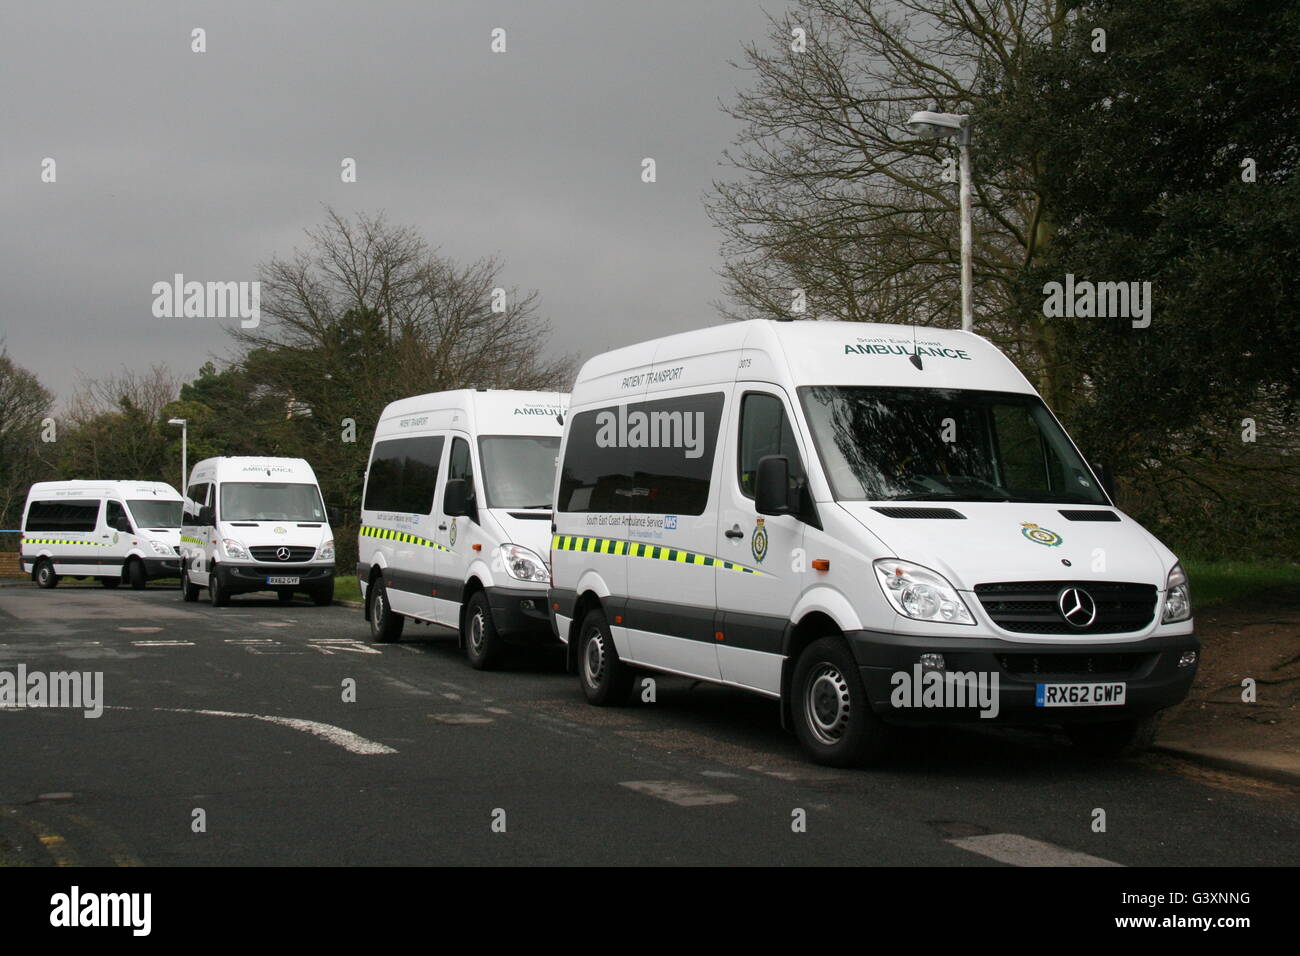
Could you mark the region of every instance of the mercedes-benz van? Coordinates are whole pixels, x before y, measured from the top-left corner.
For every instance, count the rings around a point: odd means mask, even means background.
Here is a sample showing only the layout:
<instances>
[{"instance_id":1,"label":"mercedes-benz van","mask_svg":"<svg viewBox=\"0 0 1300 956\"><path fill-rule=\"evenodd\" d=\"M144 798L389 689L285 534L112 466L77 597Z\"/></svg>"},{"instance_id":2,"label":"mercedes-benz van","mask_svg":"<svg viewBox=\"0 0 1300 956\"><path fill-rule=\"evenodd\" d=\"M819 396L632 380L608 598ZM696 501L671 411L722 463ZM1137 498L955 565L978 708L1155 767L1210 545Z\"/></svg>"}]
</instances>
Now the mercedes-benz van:
<instances>
[{"instance_id":1,"label":"mercedes-benz van","mask_svg":"<svg viewBox=\"0 0 1300 956\"><path fill-rule=\"evenodd\" d=\"M1174 554L1120 509L1061 425L1013 363L986 339L965 332L880 324L750 321L676 335L597 356L582 366L566 417L551 547L553 624L590 703L624 703L639 668L736 687L782 701L782 714L813 759L836 766L867 762L883 753L893 724L966 719L1060 724L1083 749L1128 753L1150 741L1159 711L1182 700L1193 682L1198 654L1186 578Z\"/></svg>"},{"instance_id":2,"label":"mercedes-benz van","mask_svg":"<svg viewBox=\"0 0 1300 956\"><path fill-rule=\"evenodd\" d=\"M182 499L175 489L163 482L74 480L35 483L29 490L22 517L21 566L42 588L54 588L63 576L98 579L105 587L116 588L125 579L133 589L144 589L148 580L177 576Z\"/></svg>"},{"instance_id":3,"label":"mercedes-benz van","mask_svg":"<svg viewBox=\"0 0 1300 956\"><path fill-rule=\"evenodd\" d=\"M314 472L305 460L298 458L220 457L200 461L192 470L185 498L181 536L183 600L196 601L202 588L207 588L212 606L225 606L233 594L271 590L286 604L297 593L306 593L318 606L332 603L335 562L334 541L326 508Z\"/></svg>"},{"instance_id":4,"label":"mercedes-benz van","mask_svg":"<svg viewBox=\"0 0 1300 956\"><path fill-rule=\"evenodd\" d=\"M501 663L507 644L553 640L547 609L551 498L567 394L508 390L457 390L406 398L388 405L377 424L366 475L357 573L373 640L399 640L406 619L454 630L471 666L485 670Z\"/></svg>"}]
</instances>

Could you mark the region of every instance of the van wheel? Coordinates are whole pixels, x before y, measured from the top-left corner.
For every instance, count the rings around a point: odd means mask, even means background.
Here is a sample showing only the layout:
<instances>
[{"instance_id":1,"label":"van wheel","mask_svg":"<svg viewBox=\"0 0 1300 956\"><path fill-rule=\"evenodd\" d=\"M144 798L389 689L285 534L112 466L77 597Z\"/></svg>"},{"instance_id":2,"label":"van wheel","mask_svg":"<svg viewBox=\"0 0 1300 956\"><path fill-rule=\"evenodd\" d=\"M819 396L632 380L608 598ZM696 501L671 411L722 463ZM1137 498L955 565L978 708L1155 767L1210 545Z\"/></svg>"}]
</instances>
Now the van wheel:
<instances>
[{"instance_id":1,"label":"van wheel","mask_svg":"<svg viewBox=\"0 0 1300 956\"><path fill-rule=\"evenodd\" d=\"M466 657L473 668L480 670L492 670L499 666L504 655L502 640L495 627L486 593L480 590L472 596L465 611L462 636Z\"/></svg>"},{"instance_id":2,"label":"van wheel","mask_svg":"<svg viewBox=\"0 0 1300 956\"><path fill-rule=\"evenodd\" d=\"M792 682L791 710L796 734L805 751L818 763L841 767L857 766L874 761L884 753L888 740L888 728L872 713L856 662L843 639L826 637L813 642L798 659Z\"/></svg>"},{"instance_id":3,"label":"van wheel","mask_svg":"<svg viewBox=\"0 0 1300 956\"><path fill-rule=\"evenodd\" d=\"M127 562L126 571L126 577L130 585L133 590L143 590L146 586L146 578L145 569L141 560L133 559Z\"/></svg>"},{"instance_id":4,"label":"van wheel","mask_svg":"<svg viewBox=\"0 0 1300 956\"><path fill-rule=\"evenodd\" d=\"M100 580L101 585L107 589L115 589L120 585L121 581L120 577L101 577Z\"/></svg>"},{"instance_id":5,"label":"van wheel","mask_svg":"<svg viewBox=\"0 0 1300 956\"><path fill-rule=\"evenodd\" d=\"M380 643L397 642L401 637L405 621L403 616L392 611L386 595L386 589L381 580L377 578L368 591L371 637L373 642Z\"/></svg>"},{"instance_id":6,"label":"van wheel","mask_svg":"<svg viewBox=\"0 0 1300 956\"><path fill-rule=\"evenodd\" d=\"M1112 722L1065 725L1064 730L1076 748L1090 755L1106 757L1121 757L1137 754L1149 748L1154 741L1160 721L1160 713L1145 717Z\"/></svg>"},{"instance_id":7,"label":"van wheel","mask_svg":"<svg viewBox=\"0 0 1300 956\"><path fill-rule=\"evenodd\" d=\"M581 686L588 703L599 706L618 706L627 703L636 674L619 659L603 611L594 608L584 615L579 631L578 666Z\"/></svg>"},{"instance_id":8,"label":"van wheel","mask_svg":"<svg viewBox=\"0 0 1300 956\"><path fill-rule=\"evenodd\" d=\"M214 607L221 607L228 606L230 598L221 583L216 564L209 568L209 583L208 587L210 604Z\"/></svg>"},{"instance_id":9,"label":"van wheel","mask_svg":"<svg viewBox=\"0 0 1300 956\"><path fill-rule=\"evenodd\" d=\"M293 592L283 591L276 592L277 599L280 604L288 604L293 600L294 596Z\"/></svg>"},{"instance_id":10,"label":"van wheel","mask_svg":"<svg viewBox=\"0 0 1300 956\"><path fill-rule=\"evenodd\" d=\"M314 589L311 593L312 599L316 606L326 606L332 604L334 595L334 582L331 578L329 582Z\"/></svg>"},{"instance_id":11,"label":"van wheel","mask_svg":"<svg viewBox=\"0 0 1300 956\"><path fill-rule=\"evenodd\" d=\"M37 565L35 573L35 580L39 587L49 589L57 587L59 580L59 576L55 573L53 565L48 559L41 559Z\"/></svg>"},{"instance_id":12,"label":"van wheel","mask_svg":"<svg viewBox=\"0 0 1300 956\"><path fill-rule=\"evenodd\" d=\"M181 588L183 601L188 602L193 602L197 601L200 590L199 586L192 583L189 577L188 568L183 568L181 572Z\"/></svg>"}]
</instances>

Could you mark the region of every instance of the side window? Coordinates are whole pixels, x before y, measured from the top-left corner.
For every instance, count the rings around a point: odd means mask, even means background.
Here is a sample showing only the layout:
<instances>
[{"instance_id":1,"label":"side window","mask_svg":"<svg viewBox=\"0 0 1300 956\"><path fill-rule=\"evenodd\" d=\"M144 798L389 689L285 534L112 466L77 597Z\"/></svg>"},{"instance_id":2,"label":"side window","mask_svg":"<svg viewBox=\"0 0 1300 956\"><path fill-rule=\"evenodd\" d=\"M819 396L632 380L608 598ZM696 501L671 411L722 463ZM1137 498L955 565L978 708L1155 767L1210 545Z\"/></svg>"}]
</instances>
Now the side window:
<instances>
[{"instance_id":1,"label":"side window","mask_svg":"<svg viewBox=\"0 0 1300 956\"><path fill-rule=\"evenodd\" d=\"M25 531L70 532L90 532L96 529L100 503L96 501L81 501L59 500L57 501L33 501L30 506L25 527Z\"/></svg>"},{"instance_id":2,"label":"side window","mask_svg":"<svg viewBox=\"0 0 1300 956\"><path fill-rule=\"evenodd\" d=\"M431 514L444 440L443 436L422 436L387 440L376 443L372 452L363 507L367 510L426 515Z\"/></svg>"},{"instance_id":3,"label":"side window","mask_svg":"<svg viewBox=\"0 0 1300 956\"><path fill-rule=\"evenodd\" d=\"M185 523L192 525L198 525L202 508L207 504L207 498L210 485L202 483L190 485L186 493L183 509L183 519Z\"/></svg>"},{"instance_id":4,"label":"side window","mask_svg":"<svg viewBox=\"0 0 1300 956\"><path fill-rule=\"evenodd\" d=\"M792 428L782 401L774 395L762 393L749 393L744 396L741 407L738 478L742 493L749 498L754 498L756 475L759 461L765 456L782 455L788 457L791 486L803 480L805 474Z\"/></svg>"},{"instance_id":5,"label":"side window","mask_svg":"<svg viewBox=\"0 0 1300 956\"><path fill-rule=\"evenodd\" d=\"M106 507L105 522L107 526L119 532L132 533L131 523L121 503L114 501L108 501Z\"/></svg>"},{"instance_id":6,"label":"side window","mask_svg":"<svg viewBox=\"0 0 1300 956\"><path fill-rule=\"evenodd\" d=\"M580 413L573 417L561 476L558 506L561 511L700 515L707 504L724 399L721 392L644 402Z\"/></svg>"},{"instance_id":7,"label":"side window","mask_svg":"<svg viewBox=\"0 0 1300 956\"><path fill-rule=\"evenodd\" d=\"M475 496L475 490L471 452L468 442L464 438L454 437L450 448L447 477L449 481L458 479L466 482L471 502Z\"/></svg>"}]
</instances>

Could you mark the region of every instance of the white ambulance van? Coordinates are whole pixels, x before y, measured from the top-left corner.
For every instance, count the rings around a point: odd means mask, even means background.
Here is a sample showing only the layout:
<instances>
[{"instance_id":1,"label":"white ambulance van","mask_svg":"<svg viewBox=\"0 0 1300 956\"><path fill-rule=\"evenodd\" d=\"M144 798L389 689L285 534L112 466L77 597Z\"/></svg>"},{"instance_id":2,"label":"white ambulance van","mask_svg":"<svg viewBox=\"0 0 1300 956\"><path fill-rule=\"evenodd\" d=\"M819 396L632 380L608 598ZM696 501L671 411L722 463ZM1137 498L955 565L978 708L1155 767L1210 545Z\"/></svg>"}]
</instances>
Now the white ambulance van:
<instances>
[{"instance_id":1,"label":"white ambulance van","mask_svg":"<svg viewBox=\"0 0 1300 956\"><path fill-rule=\"evenodd\" d=\"M43 589L56 587L61 576L96 578L106 587L115 588L125 579L133 589L144 589L148 580L178 576L182 497L170 485L159 482L73 480L35 483L29 491L22 516L21 566Z\"/></svg>"},{"instance_id":2,"label":"white ambulance van","mask_svg":"<svg viewBox=\"0 0 1300 956\"><path fill-rule=\"evenodd\" d=\"M181 574L183 600L197 601L201 588L207 588L212 606L226 606L232 594L272 590L283 604L291 601L295 593L306 593L318 606L332 603L335 561L334 541L327 510L311 465L301 458L221 457L201 461L192 469L184 504L181 550L184 559Z\"/></svg>"},{"instance_id":3,"label":"white ambulance van","mask_svg":"<svg viewBox=\"0 0 1300 956\"><path fill-rule=\"evenodd\" d=\"M563 418L569 397L564 393L503 390L456 390L403 399L387 406L377 424L365 484L357 570L373 640L381 642L399 640L406 618L455 630L470 664L480 670L500 664L507 644L553 640L547 608L551 504Z\"/></svg>"},{"instance_id":4,"label":"white ambulance van","mask_svg":"<svg viewBox=\"0 0 1300 956\"><path fill-rule=\"evenodd\" d=\"M590 703L622 704L640 667L739 688L782 701L782 714L812 759L837 766L868 762L884 753L891 725L968 719L1057 724L1085 751L1126 754L1150 742L1159 711L1185 698L1199 658L1186 579L1175 555L1119 508L1060 424L1012 362L984 338L958 331L856 323L750 321L681 334L600 355L584 364L572 394L557 480L550 600L554 624Z\"/></svg>"}]
</instances>

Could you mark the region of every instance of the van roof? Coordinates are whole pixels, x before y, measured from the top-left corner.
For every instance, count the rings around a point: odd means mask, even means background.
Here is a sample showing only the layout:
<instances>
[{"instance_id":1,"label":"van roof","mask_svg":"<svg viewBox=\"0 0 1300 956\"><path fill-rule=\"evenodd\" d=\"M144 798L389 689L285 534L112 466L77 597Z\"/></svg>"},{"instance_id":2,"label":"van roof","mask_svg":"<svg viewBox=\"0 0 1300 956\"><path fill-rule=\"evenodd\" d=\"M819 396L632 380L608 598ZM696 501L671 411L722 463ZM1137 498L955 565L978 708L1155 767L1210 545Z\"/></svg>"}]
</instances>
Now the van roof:
<instances>
[{"instance_id":1,"label":"van roof","mask_svg":"<svg viewBox=\"0 0 1300 956\"><path fill-rule=\"evenodd\" d=\"M959 330L892 324L805 320L793 321L749 320L675 334L595 356L583 365L572 393L575 405L667 391L685 387L749 380L770 382L791 389L806 385L862 385L955 388L1031 393L1035 391L1015 365L986 338ZM915 353L923 365L918 370L909 359Z\"/></svg>"},{"instance_id":2,"label":"van roof","mask_svg":"<svg viewBox=\"0 0 1300 956\"><path fill-rule=\"evenodd\" d=\"M228 456L211 458L200 461L191 468L190 483L199 478L219 481L230 480L243 476L265 475L268 470L276 477L317 483L312 467L305 459L262 456Z\"/></svg>"},{"instance_id":3,"label":"van roof","mask_svg":"<svg viewBox=\"0 0 1300 956\"><path fill-rule=\"evenodd\" d=\"M28 494L29 499L44 495L57 495L64 498L79 495L99 498L114 495L125 498L145 496L181 500L179 493L169 484L161 482L114 479L75 479L69 480L37 482L32 485Z\"/></svg>"},{"instance_id":4,"label":"van roof","mask_svg":"<svg viewBox=\"0 0 1300 956\"><path fill-rule=\"evenodd\" d=\"M460 389L414 396L390 403L381 414L375 433L377 439L405 433L414 434L438 429L455 428L477 435L561 435L562 426L558 418L569 405L569 393L550 391Z\"/></svg>"}]
</instances>

